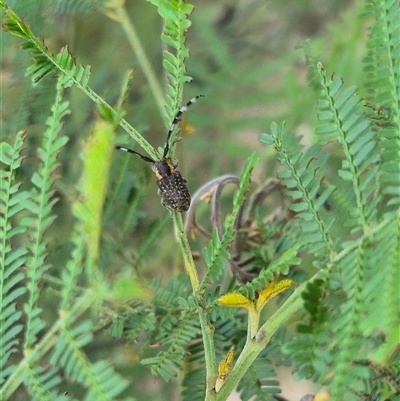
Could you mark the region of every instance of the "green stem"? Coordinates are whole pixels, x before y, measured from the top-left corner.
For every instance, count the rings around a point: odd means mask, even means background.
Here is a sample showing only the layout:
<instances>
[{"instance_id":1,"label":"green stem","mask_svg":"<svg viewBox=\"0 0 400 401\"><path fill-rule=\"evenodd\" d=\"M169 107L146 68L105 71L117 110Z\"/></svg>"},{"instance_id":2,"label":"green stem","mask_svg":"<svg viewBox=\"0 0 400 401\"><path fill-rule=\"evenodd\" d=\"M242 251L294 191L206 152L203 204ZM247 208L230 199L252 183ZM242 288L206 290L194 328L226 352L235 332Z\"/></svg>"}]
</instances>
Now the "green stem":
<instances>
[{"instance_id":1,"label":"green stem","mask_svg":"<svg viewBox=\"0 0 400 401\"><path fill-rule=\"evenodd\" d=\"M262 313L254 308L248 310L248 330L246 343L247 342L251 341L252 338L254 338L258 331L259 322L260 318L260 313Z\"/></svg>"},{"instance_id":2,"label":"green stem","mask_svg":"<svg viewBox=\"0 0 400 401\"><path fill-rule=\"evenodd\" d=\"M211 400L215 394L214 389L218 373L216 359L215 355L214 337L213 339L214 331L214 326L210 323L208 311L207 311L199 307L199 318L201 326L205 355L206 379L207 388L206 391L206 400Z\"/></svg>"},{"instance_id":3,"label":"green stem","mask_svg":"<svg viewBox=\"0 0 400 401\"><path fill-rule=\"evenodd\" d=\"M266 346L275 332L291 317L302 308L303 302L301 297L301 293L304 289L304 285L300 285L288 299L262 326L255 337L246 343L245 346L227 379L221 389L212 400L221 401L227 400L227 399L231 393L236 387L243 376L259 354Z\"/></svg>"},{"instance_id":4,"label":"green stem","mask_svg":"<svg viewBox=\"0 0 400 401\"><path fill-rule=\"evenodd\" d=\"M182 252L185 264L185 267L189 275L193 290L198 306L201 329L205 353L205 359L207 382L207 395L206 399L212 399L214 386L217 376L217 367L215 355L214 338L214 328L210 321L208 312L202 305L203 301L202 294L198 292L199 286L199 279L192 255L189 243L183 227L182 214L173 211L173 220L177 239Z\"/></svg>"},{"instance_id":5,"label":"green stem","mask_svg":"<svg viewBox=\"0 0 400 401\"><path fill-rule=\"evenodd\" d=\"M189 243L186 235L184 231L183 223L181 214L177 212L172 212L172 216L175 229L175 232L184 260L185 267L189 275L193 290L195 294L199 286L199 280L197 272L192 255Z\"/></svg>"}]
</instances>

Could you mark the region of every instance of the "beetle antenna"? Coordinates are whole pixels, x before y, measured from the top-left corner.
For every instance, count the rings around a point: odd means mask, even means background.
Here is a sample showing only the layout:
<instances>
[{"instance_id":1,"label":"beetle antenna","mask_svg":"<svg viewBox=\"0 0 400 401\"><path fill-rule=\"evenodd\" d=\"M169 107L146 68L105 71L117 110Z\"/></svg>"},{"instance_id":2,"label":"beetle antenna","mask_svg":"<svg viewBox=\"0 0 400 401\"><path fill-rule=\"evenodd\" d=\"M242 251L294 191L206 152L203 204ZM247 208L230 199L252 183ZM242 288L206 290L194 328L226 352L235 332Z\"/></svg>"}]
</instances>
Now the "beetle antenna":
<instances>
[{"instance_id":1,"label":"beetle antenna","mask_svg":"<svg viewBox=\"0 0 400 401\"><path fill-rule=\"evenodd\" d=\"M187 111L187 110L192 104L196 102L198 98L204 97L204 95L199 95L193 98L187 103L180 108L174 117L171 125L168 131L166 143L163 154L163 158L166 158L168 154L169 150L170 144L169 145L170 138L177 124L181 121L181 117L183 113Z\"/></svg>"},{"instance_id":2,"label":"beetle antenna","mask_svg":"<svg viewBox=\"0 0 400 401\"><path fill-rule=\"evenodd\" d=\"M116 144L115 149L123 151L134 154L141 158L142 159L147 162L154 163L156 162L152 159L146 156L144 156L137 152L131 149L118 145L117 146Z\"/></svg>"}]
</instances>

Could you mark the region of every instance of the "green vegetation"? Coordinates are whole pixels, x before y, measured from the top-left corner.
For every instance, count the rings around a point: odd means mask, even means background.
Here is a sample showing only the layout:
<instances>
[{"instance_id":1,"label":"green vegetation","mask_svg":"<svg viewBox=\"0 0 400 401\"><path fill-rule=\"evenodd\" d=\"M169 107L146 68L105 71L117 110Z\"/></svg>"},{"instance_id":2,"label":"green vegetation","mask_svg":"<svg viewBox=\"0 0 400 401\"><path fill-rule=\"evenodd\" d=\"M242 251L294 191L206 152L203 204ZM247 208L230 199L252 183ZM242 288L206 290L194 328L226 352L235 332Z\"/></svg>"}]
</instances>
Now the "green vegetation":
<instances>
[{"instance_id":1,"label":"green vegetation","mask_svg":"<svg viewBox=\"0 0 400 401\"><path fill-rule=\"evenodd\" d=\"M42 400L226 400L236 388L242 400L280 400L285 386L276 377L277 367L290 366L294 378L314 382L321 400L379 401L400 399L399 330L400 302L400 4L393 0L357 2L336 21L341 2L312 3L295 1L290 9L272 2L201 2L195 7L180 0L155 0L141 4L95 0L17 2L0 0L3 25L3 86L2 91L0 301L0 398ZM198 94L205 94L183 117L179 129L172 134L170 158L188 182L192 197L191 209L184 215L164 209L156 192L156 178L146 162L114 149L116 143L127 144L156 161L161 158L165 135L180 105Z\"/></svg>"}]
</instances>

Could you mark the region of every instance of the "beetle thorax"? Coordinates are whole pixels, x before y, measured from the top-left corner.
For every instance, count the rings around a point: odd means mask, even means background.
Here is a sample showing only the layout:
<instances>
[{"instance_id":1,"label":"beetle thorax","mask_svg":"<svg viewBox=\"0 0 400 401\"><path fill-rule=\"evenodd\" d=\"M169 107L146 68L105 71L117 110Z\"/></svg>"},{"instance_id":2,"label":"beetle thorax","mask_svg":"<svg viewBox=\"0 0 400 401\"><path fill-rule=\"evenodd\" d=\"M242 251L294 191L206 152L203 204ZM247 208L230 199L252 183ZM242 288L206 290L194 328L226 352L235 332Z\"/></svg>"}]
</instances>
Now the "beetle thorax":
<instances>
[{"instance_id":1,"label":"beetle thorax","mask_svg":"<svg viewBox=\"0 0 400 401\"><path fill-rule=\"evenodd\" d=\"M152 167L152 168L156 175L159 180L163 178L164 177L172 175L174 172L174 166L166 159L164 158L159 161L155 162Z\"/></svg>"}]
</instances>

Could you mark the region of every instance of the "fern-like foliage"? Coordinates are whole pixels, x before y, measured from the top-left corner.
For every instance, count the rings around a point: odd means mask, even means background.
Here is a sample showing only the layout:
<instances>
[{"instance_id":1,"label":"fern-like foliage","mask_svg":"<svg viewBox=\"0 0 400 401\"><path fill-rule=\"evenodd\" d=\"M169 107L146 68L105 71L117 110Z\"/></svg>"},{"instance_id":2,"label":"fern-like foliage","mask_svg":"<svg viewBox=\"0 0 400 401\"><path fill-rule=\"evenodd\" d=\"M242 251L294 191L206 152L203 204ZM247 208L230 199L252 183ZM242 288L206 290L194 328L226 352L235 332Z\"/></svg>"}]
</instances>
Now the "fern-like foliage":
<instances>
[{"instance_id":1,"label":"fern-like foliage","mask_svg":"<svg viewBox=\"0 0 400 401\"><path fill-rule=\"evenodd\" d=\"M168 347L157 356L144 359L140 362L145 365L150 365L153 373L162 377L167 381L176 375L177 369L181 369L181 363L186 353L186 346L192 340L198 336L199 332L199 325L197 317L189 314L183 316L179 319L171 314L167 314L160 321L157 329L158 333L155 337L155 341Z\"/></svg>"},{"instance_id":2,"label":"fern-like foliage","mask_svg":"<svg viewBox=\"0 0 400 401\"><path fill-rule=\"evenodd\" d=\"M173 117L182 102L182 89L184 83L191 81L191 77L186 75L185 60L190 55L185 43L187 31L192 24L188 17L193 12L193 6L181 0L168 1L166 0L150 0L156 6L160 15L164 20L164 28L161 38L175 53L165 50L163 54L163 65L168 74L168 78L169 84L166 99L166 126L170 125ZM172 136L171 140L173 143L174 139Z\"/></svg>"},{"instance_id":3,"label":"fern-like foliage","mask_svg":"<svg viewBox=\"0 0 400 401\"><path fill-rule=\"evenodd\" d=\"M399 392L398 345L398 257L400 250L400 181L399 84L400 7L395 0L368 1L368 14L376 17L368 42L366 104L355 86L348 85L335 74L330 74L307 53L311 84L317 93L317 116L316 143L306 150L300 139L273 122L269 133L261 136L261 142L275 148L280 167L275 180L281 214L275 214L272 223L265 213L273 203L264 184L247 204L250 177L258 158L253 153L243 170L227 217L212 215L215 225L209 245L202 251L207 273L199 278L180 215L173 214L173 222L188 274L177 274L163 286L162 275L148 281L147 272L134 267L150 253L163 267L169 259L155 245L171 217L155 221L153 227L143 229L146 238L142 241L141 215L136 209L144 197L145 180L124 176L126 165L122 166L114 194L108 186L115 129L121 125L154 160L161 155L123 119L133 72L127 74L114 109L89 86L90 67L77 64L66 46L54 55L24 21L0 0L4 29L22 40L22 51L28 51L34 63L26 70L35 88L54 79L55 96L39 145L32 139L29 144L38 156L38 167L21 168L25 135L19 132L13 144L0 144L1 173L0 326L1 345L0 366L0 398L9 399L21 388L34 400L131 400L129 384L105 359L95 359L87 352L97 330L111 325L108 332L119 339L128 340L137 361L166 382L181 377L182 400L226 399L236 387L244 400L276 400L281 389L275 374L275 365L292 364L296 376L311 379L326 387L332 400L381 401ZM184 68L189 56L186 39L193 7L180 0L151 0L165 22L161 39L170 48L164 52L163 65L167 72L166 126L182 103L183 84L191 81ZM194 73L208 74L204 81L215 93L232 85L226 76L238 78L236 90L249 85L259 86L254 92L241 94L232 102L239 108L253 106L266 97L258 80L283 66L282 59L267 68L262 64L249 75L237 66L230 52L214 31L204 24L197 30L205 43L210 42L210 56L196 62ZM70 107L64 99L66 89L73 85L98 106L100 115L83 145L82 159L74 157L74 170L83 172L75 190L56 180L63 171L56 157L65 151L67 136L61 131ZM263 292L279 276L289 276L299 286L260 311L256 301L267 297ZM60 206L67 212L69 240L55 253L58 237L53 231ZM247 313L218 304L222 290L245 297ZM52 4L61 12L101 8L100 2L72 1ZM222 115L228 129L258 120L248 112L240 121ZM224 360L233 345L237 355L221 375L217 362ZM235 262L246 278L239 286L227 268ZM286 334L282 326L295 317L298 323L296 334ZM103 13L116 15L124 7L106 3ZM117 260L123 260L128 268L121 274L115 269ZM230 110L230 103L220 102L223 95L210 100ZM43 296L51 297L51 312L44 308ZM121 253L124 236L130 251ZM237 144L237 154L243 157L243 148ZM170 149L177 138L174 131ZM56 262L61 271L51 268ZM127 204L119 209L117 201Z\"/></svg>"},{"instance_id":4,"label":"fern-like foliage","mask_svg":"<svg viewBox=\"0 0 400 401\"><path fill-rule=\"evenodd\" d=\"M368 92L368 100L376 111L377 132L380 139L378 143L382 157L381 162L381 181L382 194L389 198L388 205L398 204L400 187L400 166L397 162L400 151L400 141L398 133L400 125L400 85L398 77L400 73L399 56L400 39L398 33L398 27L400 22L399 7L397 1L387 1L367 2L367 15L375 17L375 23L371 30L368 44L369 52L365 60L365 68L368 78L367 88Z\"/></svg>"},{"instance_id":5,"label":"fern-like foliage","mask_svg":"<svg viewBox=\"0 0 400 401\"><path fill-rule=\"evenodd\" d=\"M1 143L0 158L2 164L0 188L2 193L0 197L2 213L0 217L0 235L1 239L0 274L1 295L0 304L0 335L2 339L0 362L0 384L2 384L15 367L11 365L5 367L10 357L16 350L19 343L18 336L24 327L19 322L22 312L17 310L16 303L19 297L25 293L25 288L19 285L24 278L23 274L20 270L26 261L28 251L25 246L13 249L13 242L18 235L27 231L25 226L14 226L13 221L19 212L24 209L30 193L20 189L21 183L16 182L16 172L20 167L23 160L22 154L25 136L24 132L19 132L16 136L14 146L5 143Z\"/></svg>"},{"instance_id":6,"label":"fern-like foliage","mask_svg":"<svg viewBox=\"0 0 400 401\"><path fill-rule=\"evenodd\" d=\"M50 400L61 400L65 398L63 394L59 394L58 388L61 382L60 378L56 369L53 368L47 369L39 365L32 368L32 371L27 379L27 385L31 390L32 395L32 399L37 400L41 400L45 401Z\"/></svg>"},{"instance_id":7,"label":"fern-like foliage","mask_svg":"<svg viewBox=\"0 0 400 401\"><path fill-rule=\"evenodd\" d=\"M53 74L62 74L66 87L75 85L82 91L103 110L103 113L111 115L139 144L153 159L157 159L158 155L154 148L135 130L123 119L119 119L119 113L113 109L110 105L89 87L88 83L90 76L90 66L76 65L74 60L67 47L63 48L57 55L53 55L39 38L35 36L28 26L9 8L1 0L0 5L5 11L5 16L3 24L4 28L13 35L23 38L22 48L29 51L34 60L34 64L27 69L27 74L31 76L32 84L35 85L46 76Z\"/></svg>"},{"instance_id":8,"label":"fern-like foliage","mask_svg":"<svg viewBox=\"0 0 400 401\"><path fill-rule=\"evenodd\" d=\"M334 217L326 223L321 216L321 210L325 202L333 191L335 187L331 186L325 189L321 187L323 176L321 176L320 170L327 161L307 154L303 156L299 144L283 140L284 127L278 128L277 124L271 124L271 135L263 134L260 139L262 142L274 145L279 154L278 160L288 168L279 172L278 176L281 180L282 184L288 189L288 193L293 199L295 203L289 207L303 220L301 227L303 234L303 243L308 245L310 252L334 252L334 247L333 242L328 233L334 222Z\"/></svg>"},{"instance_id":9,"label":"fern-like foliage","mask_svg":"<svg viewBox=\"0 0 400 401\"><path fill-rule=\"evenodd\" d=\"M321 83L318 101L318 116L321 123L316 133L323 136L323 142L336 140L341 146L344 156L341 169L338 173L345 183L351 183L353 196L349 198L354 205L349 204L352 218L347 222L354 232L371 233L368 239L348 244L348 252L334 264L334 272L340 272L340 276L331 275L328 287L331 291L337 288L338 281L347 301L338 305L341 314L329 312L321 305L318 309L318 325L308 349L325 349L329 352L314 351L321 356L313 359L315 371L326 377L332 367L335 373L330 387L333 397L357 400L357 393L365 391L365 381L371 378L371 371L366 365L354 362L365 354L366 350L380 348L379 354L393 347L393 334L398 330L391 324L391 318L381 321L375 311L390 310L389 316L393 313L398 315L398 308L393 309L396 297L393 293L397 274L393 258L398 252L399 213L392 215L393 223L385 219L378 224L378 211L389 210L382 198L382 193L390 198L388 204L397 204L399 200L399 126L398 122L399 84L395 77L398 73L400 61L398 53L399 36L391 34L399 25L399 5L391 1L374 3L376 22L371 34L370 44L371 50L367 59L369 75L370 100L378 108L394 110L387 118L381 118L375 126L362 109L360 100L356 94L358 88L352 87L343 90L343 81L333 75L328 79L323 68L318 66ZM387 345L380 344L372 334L379 327L386 335ZM384 237L390 243L378 246L371 252L371 244ZM371 302L379 298L382 303L380 308L373 308ZM377 277L373 266L384 266ZM335 342L330 341L328 333L335 334ZM377 294L388 294L384 298Z\"/></svg>"},{"instance_id":10,"label":"fern-like foliage","mask_svg":"<svg viewBox=\"0 0 400 401\"><path fill-rule=\"evenodd\" d=\"M253 169L258 160L258 159L254 153L247 161L240 178L240 183L239 188L234 192L233 207L232 212L226 217L224 224L224 233L220 239L217 227L213 231L213 237L206 248L203 249L203 257L208 269L206 274L202 281L201 286L203 290L212 279L216 279L220 277L225 267L225 262L224 258L230 257L227 248L233 240L235 231L235 224L239 211L245 200L245 196L250 184L250 177Z\"/></svg>"},{"instance_id":11,"label":"fern-like foliage","mask_svg":"<svg viewBox=\"0 0 400 401\"><path fill-rule=\"evenodd\" d=\"M32 216L24 218L24 223L29 230L31 238L29 247L30 251L30 256L27 262L27 275L29 282L28 288L29 292L29 300L25 308L27 316L27 328L24 346L26 350L30 349L37 340L37 336L40 330L44 328L44 323L40 317L40 310L38 306L39 293L37 289L42 276L50 266L46 262L47 252L46 248L47 246L44 235L56 217L52 212L53 207L56 203L57 199L54 195L53 183L56 178L56 172L58 167L57 158L58 154L63 146L67 143L68 138L59 136L62 126L61 119L69 113L68 107L69 103L63 100L63 86L58 82L55 101L52 107L52 115L47 121L48 129L45 131L42 146L38 152L42 162L41 168L33 175L32 180L34 187L31 192L29 210Z\"/></svg>"},{"instance_id":12,"label":"fern-like foliage","mask_svg":"<svg viewBox=\"0 0 400 401\"><path fill-rule=\"evenodd\" d=\"M360 101L353 86L343 90L343 80L334 76L328 79L323 68L319 65L321 83L318 101L318 115L321 123L317 130L317 135L323 135L323 142L337 141L343 150L342 168L337 171L344 183L339 189L349 201L351 218L347 221L352 233L365 234L359 240L346 242L345 238L332 239L331 243L338 243L344 250L339 253L331 253L325 273L329 273L328 280L316 280L309 283L303 296L309 317L308 325L300 325L298 329L303 335L299 340L285 346L285 352L294 356L298 375L330 383L329 388L334 399L358 400L358 394L366 391L365 383L371 380L371 370L364 364L358 362L369 351L380 349L376 356L388 349L374 334L374 330L383 330L393 352L392 335L397 332L390 317L383 322L374 311L390 309L397 316L398 309L393 309L396 297L393 292L396 284L393 256L398 253L399 212L379 220L378 208L381 203L379 174L380 160L377 143L381 140L367 115L362 112ZM381 308L373 308L373 301L380 298ZM374 268L378 265L383 267L378 275ZM383 244L377 239L384 237L388 243ZM379 297L379 293L385 293L389 296ZM333 370L332 380L327 380ZM348 189L346 183L352 183Z\"/></svg>"},{"instance_id":13,"label":"fern-like foliage","mask_svg":"<svg viewBox=\"0 0 400 401\"><path fill-rule=\"evenodd\" d=\"M168 381L177 375L178 371L182 369L182 362L187 352L187 348L193 339L199 338L200 330L196 310L196 305L190 297L190 283L187 275L180 274L175 278L169 280L165 287L161 286L161 276L157 276L150 284L150 288L154 290L154 295L152 302L140 304L133 309L122 311L119 317L113 321L113 326L120 327L120 322L124 328L119 332L129 339L135 339L143 333L151 333L140 352L139 359L142 364L151 368L152 373Z\"/></svg>"},{"instance_id":14,"label":"fern-like foliage","mask_svg":"<svg viewBox=\"0 0 400 401\"><path fill-rule=\"evenodd\" d=\"M398 98L400 85L398 79L399 69L398 60L399 56L398 51L400 40L397 29L399 20L398 9L398 2L391 0L381 0L375 2L367 1L367 10L366 15L374 17L375 22L370 31L370 39L368 45L369 53L365 59L366 66L365 70L367 74L368 80L367 88L370 102L371 100L377 105L390 108L391 114L391 120L398 128L400 120Z\"/></svg>"},{"instance_id":15,"label":"fern-like foliage","mask_svg":"<svg viewBox=\"0 0 400 401\"><path fill-rule=\"evenodd\" d=\"M4 196L2 208L5 212L2 239L2 295L1 305L2 309L2 354L1 399L8 399L23 380L32 400L57 400L66 397L60 391L61 376L59 372L62 368L66 377L86 387L90 381L86 399L112 400L124 390L128 383L115 373L110 364L105 362L91 363L82 348L92 339L93 326L90 320L86 319L76 326L76 321L92 304L96 297L104 298L106 292L88 290L79 292L77 288L78 279L81 274L85 252L90 249L89 255L97 256L99 234L90 239L82 234L100 232L99 223L90 231L87 223L100 222L102 203L105 197L104 188L107 182L101 181L102 185L92 185L99 177L93 177L93 166L96 162L103 166L108 166L99 159L106 152L98 152L99 146L95 155L89 153L86 160L87 166L92 167L80 191L88 199L96 199L96 207L90 210L95 216L80 216L81 220L76 223L72 239L73 251L63 271L62 307L59 319L49 325L43 317L44 313L41 307L43 277L52 266L47 262L49 238L47 233L57 216L53 209L58 200L55 188L59 166L57 158L68 140L66 136L61 136L64 118L69 112L69 103L64 100L64 90L73 82L87 89L85 75L88 69L76 68L68 52L63 50L57 56L53 56L16 14L6 7L3 27L11 33L25 39L23 48L32 52L35 63L27 72L32 75L35 84L50 74L58 73L55 96L43 135L42 143L37 152L39 156L39 167L31 177L32 187L30 192L18 189L21 185L15 182L15 175L22 161L21 154L24 135L18 134L14 148L6 143L1 144L2 161L7 167L2 174ZM24 278L27 292L24 308L25 317L23 353L24 357L17 366L7 363L11 354L15 352L22 326L17 323L23 313L16 310L16 299L26 291L20 284ZM42 357L53 348L50 366L45 368ZM87 266L93 269L93 261L89 256ZM92 275L92 283L96 286L94 278L99 276ZM108 142L108 150L113 147ZM96 147L88 145L88 150Z\"/></svg>"},{"instance_id":16,"label":"fern-like foliage","mask_svg":"<svg viewBox=\"0 0 400 401\"><path fill-rule=\"evenodd\" d=\"M115 373L109 363L102 361L91 364L82 348L92 340L92 323L87 320L73 327L64 326L57 341L54 353L52 354L51 361L54 365L59 365L64 367L66 375L73 380L81 383L85 385L89 384L89 390L86 395L86 400L95 399L111 400L118 395L127 387L128 383Z\"/></svg>"},{"instance_id":17,"label":"fern-like foliage","mask_svg":"<svg viewBox=\"0 0 400 401\"><path fill-rule=\"evenodd\" d=\"M345 158L342 162L342 168L337 172L343 180L352 184L354 196L354 205L351 212L352 220L347 223L356 230L368 231L368 225L375 217L380 198L378 188L378 184L375 179L379 168L380 157L376 149L376 143L375 134L371 122L361 110L360 99L356 94L357 88L353 86L341 91L343 84L342 79L334 76L328 79L322 65L318 65L322 88L319 95L317 106L320 125L316 131L317 135L323 135L323 142L338 140L345 154Z\"/></svg>"},{"instance_id":18,"label":"fern-like foliage","mask_svg":"<svg viewBox=\"0 0 400 401\"><path fill-rule=\"evenodd\" d=\"M330 254L323 265L321 258L316 266L323 269L307 285L302 295L308 316L307 323L297 326L300 337L285 345L283 349L294 361L297 376L317 380L327 385L333 399L358 400L360 395L368 392L375 375L369 365L362 362L366 355L381 361L396 349L392 338L399 333L392 318L399 313L398 305L394 306L398 297L394 293L398 280L399 224L400 213L392 207L399 202L398 178L399 152L399 130L396 111L387 115L366 113L356 87L345 87L342 79L334 74L329 76L319 63L313 77L319 76L317 107L319 125L316 131L320 147L329 144L331 149L338 145L341 165L336 175L329 171L329 180L335 181L336 191L326 190L322 193L322 176L310 178L309 166L314 162L323 167L312 155L301 155L296 145L287 143L276 125L271 125L271 135L264 135L260 140L274 145L279 153L280 160L288 169L277 174L296 203L290 207L304 220L299 225L302 231L315 236L319 246L315 248L304 238L302 244L313 253L323 246ZM381 101L383 107L398 109L399 100L397 84L393 78L397 73L400 61L396 52L398 41L391 33L399 19L399 5L389 1L375 3L378 20L370 39L371 51L367 59L371 90L369 101L377 106ZM332 221L325 223L321 207L328 199L337 199L344 203L348 214L346 221L340 221L342 226L351 228L348 233L337 238L333 234ZM382 319L382 310L390 312Z\"/></svg>"},{"instance_id":19,"label":"fern-like foliage","mask_svg":"<svg viewBox=\"0 0 400 401\"><path fill-rule=\"evenodd\" d=\"M7 377L7 381L2 389L2 398L7 399L12 391L21 382L23 373L25 384L33 400L47 400L62 399L58 385L61 381L58 369L63 368L66 376L85 385L92 383L86 399L98 399L111 400L123 391L127 384L109 365L103 362L91 364L82 350L83 346L91 341L93 328L89 319L76 326L74 320L89 307L94 296L85 296L77 303L75 289L72 285L79 273L76 265L82 255L79 238L74 242L76 246L71 262L67 263L66 286L63 290L65 307L70 307L69 312L49 329L43 317L43 311L39 305L41 293L40 286L43 275L52 266L45 261L48 255L47 247L46 232L56 219L53 210L56 201L54 183L57 177L56 172L59 165L57 161L58 154L67 141L67 137L60 137L62 126L61 120L68 112L68 102L63 100L64 84L63 77L57 81L56 95L51 115L47 120L47 128L44 133L42 146L38 151L42 163L32 178L33 187L28 197L26 191L21 191L19 207L13 208L13 198L8 196L7 217L12 216L13 209L30 215L22 218L21 227L25 229L14 230L9 220L5 226L11 235L5 233L5 238L12 239L13 235L25 232L29 235L26 247L21 247L18 252L7 255L11 249L10 244L5 243L4 254L7 258L6 268L10 260L12 266L21 267L20 262L26 264L26 272L17 274L11 268L7 271L10 281L2 284L9 299L4 305L4 327L16 335L21 328L14 320L20 318L20 313L15 311L11 319L8 312L15 308L15 298L23 292L23 288L8 290L10 283L16 286L22 277L27 281L28 296L24 309L26 317L24 351L26 359L17 369L11 365L3 369L2 382ZM15 152L11 160L10 147L3 143L2 147L4 162L9 163L12 173L21 161ZM54 345L51 368L46 369L41 363L41 357ZM10 338L1 362L5 363L17 342ZM9 184L8 189L10 195L17 186ZM5 178L12 180L13 174L6 174ZM18 140L19 151L22 143L20 134ZM41 333L48 329L45 336ZM57 338L53 332L58 332Z\"/></svg>"},{"instance_id":20,"label":"fern-like foliage","mask_svg":"<svg viewBox=\"0 0 400 401\"><path fill-rule=\"evenodd\" d=\"M59 136L62 127L61 120L68 112L68 102L63 102L63 87L59 81L57 86L56 97L52 107L52 113L47 122L47 129L44 134L42 146L38 151L42 163L39 169L32 177L33 188L29 195L23 190L19 195L19 205L12 207L13 203L12 195L17 186L8 184L8 192L6 210L8 210L5 228L10 233L4 232L4 238L8 240L4 245L3 255L7 257L5 267L9 266L10 255L6 255L11 249L11 243L9 242L16 233L28 232L29 240L26 247L22 247L14 254L12 266L21 267L21 261L26 265L26 272L24 277L27 282L28 297L24 310L26 317L24 349L26 354L31 354L38 340L39 333L46 325L41 315L42 311L39 305L40 292L38 289L41 278L50 265L45 262L47 255L47 244L45 240L45 233L52 224L55 218L52 213L52 209L57 200L54 195L53 184L56 178L57 156L63 146L67 143L67 138ZM36 366L36 360L33 355L26 371L27 379L26 383L34 399L47 399L43 396L50 391L42 374L42 369ZM15 299L17 295L23 293L22 289L16 289L7 294L11 288L7 289L10 284L16 285L22 277L21 271L15 275L12 267L7 273L11 280L2 286L9 298L9 302ZM15 323L15 318L19 319L20 313L15 311L14 319L10 319L8 312L16 305L11 302L4 311L5 318L8 318L1 327L9 327L15 336L21 328L16 324L13 330L11 323ZM9 158L10 149L3 143L4 161L10 161L10 174L7 174L11 184L14 170L22 160L14 154L13 160ZM14 211L29 213L29 217L24 217L20 225L25 228L16 230L12 228L10 217ZM4 349L9 352L4 356L3 363L16 343L15 340L10 343L9 348ZM22 143L20 134L18 140L19 150ZM48 380L55 374L49 371ZM25 254L26 260L21 258ZM9 371L10 367L4 371Z\"/></svg>"},{"instance_id":21,"label":"fern-like foliage","mask_svg":"<svg viewBox=\"0 0 400 401\"><path fill-rule=\"evenodd\" d=\"M182 382L183 389L181 395L182 397L182 401L197 401L204 400L206 396L206 373L204 367L201 368L193 369L186 374Z\"/></svg>"},{"instance_id":22,"label":"fern-like foliage","mask_svg":"<svg viewBox=\"0 0 400 401\"><path fill-rule=\"evenodd\" d=\"M281 392L278 379L276 381L276 374L273 365L269 359L260 357L256 359L256 360L247 372L241 381L237 389L241 392L241 400L244 401L252 400L263 401L271 401L276 400L272 396Z\"/></svg>"}]
</instances>

